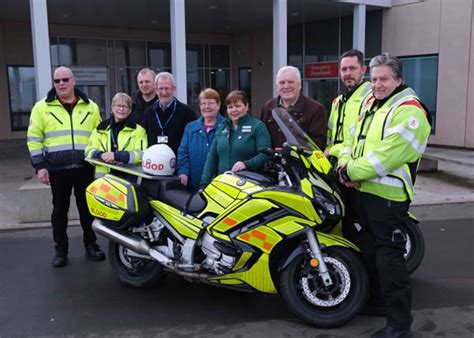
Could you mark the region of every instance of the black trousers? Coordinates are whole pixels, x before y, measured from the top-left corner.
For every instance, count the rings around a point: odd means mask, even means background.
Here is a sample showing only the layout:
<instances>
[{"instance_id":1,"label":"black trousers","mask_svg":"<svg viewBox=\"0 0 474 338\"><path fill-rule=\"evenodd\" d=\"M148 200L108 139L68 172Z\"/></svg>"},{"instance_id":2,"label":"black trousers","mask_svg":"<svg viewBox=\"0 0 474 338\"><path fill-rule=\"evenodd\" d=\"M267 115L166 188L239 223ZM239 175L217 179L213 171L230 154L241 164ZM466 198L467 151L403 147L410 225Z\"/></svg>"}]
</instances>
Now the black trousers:
<instances>
[{"instance_id":1,"label":"black trousers","mask_svg":"<svg viewBox=\"0 0 474 338\"><path fill-rule=\"evenodd\" d=\"M410 202L394 202L368 193L358 192L358 199L360 223L362 227L359 237L359 243L368 269L370 278L371 296L376 298L379 292L384 302L387 317L387 325L402 329L409 329L412 321L411 312L411 286L404 259L405 248L407 213Z\"/></svg>"},{"instance_id":2,"label":"black trousers","mask_svg":"<svg viewBox=\"0 0 474 338\"><path fill-rule=\"evenodd\" d=\"M56 248L61 248L67 251L68 247L67 224L68 226L68 214L70 203L70 198L73 187L80 219L80 223L83 230L83 239L84 245L92 244L96 242L96 236L92 229L93 216L88 211L85 194L85 189L93 180L94 171L93 167L89 166L82 168L60 170L58 171L50 171L50 182L53 199L53 211L51 217L53 236Z\"/></svg>"},{"instance_id":3,"label":"black trousers","mask_svg":"<svg viewBox=\"0 0 474 338\"><path fill-rule=\"evenodd\" d=\"M359 223L358 206L358 191L354 188L350 188L340 185L340 188L344 202L345 206L345 214L342 220L342 233L344 237L348 239L356 245L358 241L359 229L356 228L355 223Z\"/></svg>"}]
</instances>

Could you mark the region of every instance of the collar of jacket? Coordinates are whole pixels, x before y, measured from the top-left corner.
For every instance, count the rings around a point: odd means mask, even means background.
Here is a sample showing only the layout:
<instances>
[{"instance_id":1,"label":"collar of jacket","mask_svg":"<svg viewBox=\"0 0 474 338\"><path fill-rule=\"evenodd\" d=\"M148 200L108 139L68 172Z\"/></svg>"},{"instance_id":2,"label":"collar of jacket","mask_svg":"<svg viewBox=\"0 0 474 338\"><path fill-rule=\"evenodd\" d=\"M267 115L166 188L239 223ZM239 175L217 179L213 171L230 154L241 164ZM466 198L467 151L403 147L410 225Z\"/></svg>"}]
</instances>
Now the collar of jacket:
<instances>
[{"instance_id":1,"label":"collar of jacket","mask_svg":"<svg viewBox=\"0 0 474 338\"><path fill-rule=\"evenodd\" d=\"M143 98L142 93L138 90L133 93L132 94L131 99L132 97L132 104L137 105L143 105L145 102ZM155 97L151 101L159 99L155 93Z\"/></svg>"},{"instance_id":2,"label":"collar of jacket","mask_svg":"<svg viewBox=\"0 0 474 338\"><path fill-rule=\"evenodd\" d=\"M388 100L398 93L402 91L407 88L408 88L408 86L404 84L402 84L396 88L389 96L381 100L374 99L373 107L381 108Z\"/></svg>"},{"instance_id":3,"label":"collar of jacket","mask_svg":"<svg viewBox=\"0 0 474 338\"><path fill-rule=\"evenodd\" d=\"M346 90L342 95L342 98L343 102L347 102L350 98L358 89L361 86L368 81L362 81L361 83L356 86L356 87L349 91Z\"/></svg>"},{"instance_id":4,"label":"collar of jacket","mask_svg":"<svg viewBox=\"0 0 474 338\"><path fill-rule=\"evenodd\" d=\"M196 123L193 123L191 130L192 131L198 131L202 129L204 125L204 118L201 116L197 121L196 119ZM217 127L224 121L224 117L218 113L215 125L215 127Z\"/></svg>"},{"instance_id":5,"label":"collar of jacket","mask_svg":"<svg viewBox=\"0 0 474 338\"><path fill-rule=\"evenodd\" d=\"M244 123L247 123L251 118L250 113L247 113L247 114L241 117L238 122L238 126L240 126ZM227 118L224 123L228 126L228 127L233 129L233 124L231 119Z\"/></svg>"},{"instance_id":6,"label":"collar of jacket","mask_svg":"<svg viewBox=\"0 0 474 338\"><path fill-rule=\"evenodd\" d=\"M302 103L303 98L303 94L300 93L300 94L297 99L297 100L292 103L288 108L286 108L282 105L282 101L281 96L278 96L277 99L277 107L280 107L286 109L292 108L296 108L303 105L303 101Z\"/></svg>"},{"instance_id":7,"label":"collar of jacket","mask_svg":"<svg viewBox=\"0 0 474 338\"><path fill-rule=\"evenodd\" d=\"M111 116L111 117L103 121L97 126L97 130L105 130L109 129L112 124L113 120L113 116ZM129 115L126 120L125 123L124 128L127 127L134 129L136 128L137 123L132 120L134 119L130 119L130 115Z\"/></svg>"},{"instance_id":8,"label":"collar of jacket","mask_svg":"<svg viewBox=\"0 0 474 338\"><path fill-rule=\"evenodd\" d=\"M74 91L74 95L79 98L80 98L87 104L89 103L89 99L88 96L77 88L75 86ZM55 88L53 87L47 94L45 101L49 103L52 102L57 99Z\"/></svg>"},{"instance_id":9,"label":"collar of jacket","mask_svg":"<svg viewBox=\"0 0 474 338\"><path fill-rule=\"evenodd\" d=\"M166 109L162 109L159 98L154 102L153 106L153 110L156 112L165 112L171 108L172 106L174 111L175 110L177 109L180 102L176 97L173 97L173 100L164 108ZM174 108L175 107L177 108Z\"/></svg>"}]
</instances>

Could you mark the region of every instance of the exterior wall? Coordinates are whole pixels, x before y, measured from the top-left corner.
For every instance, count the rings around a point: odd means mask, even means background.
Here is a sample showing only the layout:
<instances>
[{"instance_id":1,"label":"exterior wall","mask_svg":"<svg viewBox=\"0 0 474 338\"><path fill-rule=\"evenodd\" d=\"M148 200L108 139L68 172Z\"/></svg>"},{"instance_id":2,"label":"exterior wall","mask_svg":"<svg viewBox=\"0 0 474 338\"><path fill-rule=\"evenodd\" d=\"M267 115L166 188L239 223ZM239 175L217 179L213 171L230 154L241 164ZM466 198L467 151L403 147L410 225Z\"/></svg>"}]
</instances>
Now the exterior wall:
<instances>
[{"instance_id":1,"label":"exterior wall","mask_svg":"<svg viewBox=\"0 0 474 338\"><path fill-rule=\"evenodd\" d=\"M449 145L467 147L466 140L465 127L467 120L467 105L469 74L469 43L471 39L472 15L472 8L473 4L472 0L456 0L448 3L443 1L441 5L441 15L439 65L438 82L439 86L437 103L440 114L438 122L442 127L439 132L433 140L437 144ZM470 110L469 115L474 114L474 111Z\"/></svg>"},{"instance_id":2,"label":"exterior wall","mask_svg":"<svg viewBox=\"0 0 474 338\"><path fill-rule=\"evenodd\" d=\"M231 59L232 73L231 90L238 89L239 79L239 67L250 67L252 70L252 81L251 85L252 95L252 101L251 112L254 117L260 117L261 108L266 101L272 97L272 90L274 85L272 82L272 31L262 31L246 34L233 36L231 47Z\"/></svg>"},{"instance_id":3,"label":"exterior wall","mask_svg":"<svg viewBox=\"0 0 474 338\"><path fill-rule=\"evenodd\" d=\"M384 12L382 39L382 50L400 56L408 56L430 54L438 54L438 70L437 119L435 135L430 138L430 143L433 144L462 147L474 147L474 100L468 97L474 86L472 78L474 74L473 39L473 0L454 0L450 1L430 0L425 2L398 1L394 7Z\"/></svg>"},{"instance_id":4,"label":"exterior wall","mask_svg":"<svg viewBox=\"0 0 474 338\"><path fill-rule=\"evenodd\" d=\"M5 106L0 113L0 120L5 121L0 128L0 139L13 139L26 138L26 132L22 131L18 132L11 131L8 83L8 76L6 72L7 65L33 65L32 37L31 32L31 28L29 23L15 22L2 22L3 32L3 43L1 44L0 61L0 71L6 75L1 77L6 80L0 83L0 97L5 97L6 99L2 101L2 107L4 103Z\"/></svg>"},{"instance_id":5,"label":"exterior wall","mask_svg":"<svg viewBox=\"0 0 474 338\"><path fill-rule=\"evenodd\" d=\"M471 22L471 31L470 50L469 73L469 81L466 93L467 95L467 111L466 132L466 147L474 148L474 7L472 11L473 15Z\"/></svg>"},{"instance_id":6,"label":"exterior wall","mask_svg":"<svg viewBox=\"0 0 474 338\"><path fill-rule=\"evenodd\" d=\"M270 31L264 31L255 33L252 38L252 95L253 107L252 112L255 117L259 118L262 106L266 101L272 97L273 89L275 85L272 79L273 75L273 37L271 29Z\"/></svg>"},{"instance_id":7,"label":"exterior wall","mask_svg":"<svg viewBox=\"0 0 474 338\"><path fill-rule=\"evenodd\" d=\"M5 58L6 55L5 50L5 34L4 23L0 21L0 79L5 79L2 81L0 81L0 119L4 122L0 124L0 138L11 138L11 134L10 127L11 124L9 110L9 98L8 91L7 70Z\"/></svg>"}]
</instances>

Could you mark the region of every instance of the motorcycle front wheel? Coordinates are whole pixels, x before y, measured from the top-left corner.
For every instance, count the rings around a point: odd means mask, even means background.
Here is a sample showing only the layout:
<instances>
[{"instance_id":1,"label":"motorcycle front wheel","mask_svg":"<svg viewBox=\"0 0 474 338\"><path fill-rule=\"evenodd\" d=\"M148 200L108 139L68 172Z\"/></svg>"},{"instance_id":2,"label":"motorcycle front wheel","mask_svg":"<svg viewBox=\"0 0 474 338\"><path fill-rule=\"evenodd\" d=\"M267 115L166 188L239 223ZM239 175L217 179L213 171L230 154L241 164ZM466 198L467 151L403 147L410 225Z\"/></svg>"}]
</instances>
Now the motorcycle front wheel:
<instances>
[{"instance_id":1,"label":"motorcycle front wheel","mask_svg":"<svg viewBox=\"0 0 474 338\"><path fill-rule=\"evenodd\" d=\"M408 219L407 226L406 251L404 255L408 274L412 274L419 266L423 260L425 248L424 239L422 232L418 224L414 220Z\"/></svg>"},{"instance_id":2,"label":"motorcycle front wheel","mask_svg":"<svg viewBox=\"0 0 474 338\"><path fill-rule=\"evenodd\" d=\"M349 249L341 247L331 247L323 250L323 256L332 280L332 285L326 287L319 275L319 270L310 266L308 256L301 255L293 260L285 269L280 276L280 290L283 298L290 310L303 321L320 328L329 328L341 326L356 315L365 304L368 298L368 275L360 255Z\"/></svg>"},{"instance_id":3,"label":"motorcycle front wheel","mask_svg":"<svg viewBox=\"0 0 474 338\"><path fill-rule=\"evenodd\" d=\"M117 243L110 241L109 244L109 258L112 269L122 283L128 286L139 288L147 288L155 286L162 277L163 275L162 265L153 260L129 255L129 250Z\"/></svg>"}]
</instances>

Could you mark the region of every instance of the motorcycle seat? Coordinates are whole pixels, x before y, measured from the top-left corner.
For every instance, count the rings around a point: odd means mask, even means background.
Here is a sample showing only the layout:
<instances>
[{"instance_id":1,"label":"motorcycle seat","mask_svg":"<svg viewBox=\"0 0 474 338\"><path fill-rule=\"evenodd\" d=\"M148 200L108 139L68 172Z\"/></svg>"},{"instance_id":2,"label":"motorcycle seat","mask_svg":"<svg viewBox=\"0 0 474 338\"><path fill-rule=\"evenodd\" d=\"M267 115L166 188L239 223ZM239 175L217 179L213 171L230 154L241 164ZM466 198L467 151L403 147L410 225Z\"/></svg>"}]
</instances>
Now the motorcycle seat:
<instances>
[{"instance_id":1,"label":"motorcycle seat","mask_svg":"<svg viewBox=\"0 0 474 338\"><path fill-rule=\"evenodd\" d=\"M201 197L200 193L192 193L187 190L180 182L174 181L163 181L159 183L160 187L158 196L158 199L167 204L178 209L190 214L196 214L200 212L205 208L206 204L205 200Z\"/></svg>"}]
</instances>

